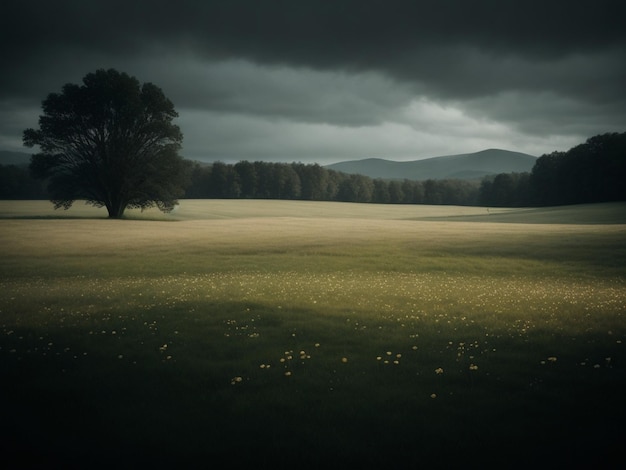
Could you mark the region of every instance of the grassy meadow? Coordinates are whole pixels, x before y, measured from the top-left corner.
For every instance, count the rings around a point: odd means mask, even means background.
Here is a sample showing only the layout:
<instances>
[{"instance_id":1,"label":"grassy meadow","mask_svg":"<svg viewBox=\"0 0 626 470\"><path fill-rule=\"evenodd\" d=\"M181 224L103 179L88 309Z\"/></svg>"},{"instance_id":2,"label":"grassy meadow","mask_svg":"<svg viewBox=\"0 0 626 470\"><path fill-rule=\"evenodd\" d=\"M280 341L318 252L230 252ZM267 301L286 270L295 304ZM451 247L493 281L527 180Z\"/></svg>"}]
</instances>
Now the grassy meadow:
<instances>
[{"instance_id":1,"label":"grassy meadow","mask_svg":"<svg viewBox=\"0 0 626 470\"><path fill-rule=\"evenodd\" d=\"M386 468L446 467L453 464L518 466L591 464L600 469L626 454L626 203L525 209L242 200L183 200L173 213L129 211L125 220L108 220L104 211L77 203L68 211L54 211L46 201L0 201L0 344L2 451L12 468L59 465L63 468L121 467L147 464L199 468L248 464L263 468L358 464Z\"/></svg>"}]
</instances>

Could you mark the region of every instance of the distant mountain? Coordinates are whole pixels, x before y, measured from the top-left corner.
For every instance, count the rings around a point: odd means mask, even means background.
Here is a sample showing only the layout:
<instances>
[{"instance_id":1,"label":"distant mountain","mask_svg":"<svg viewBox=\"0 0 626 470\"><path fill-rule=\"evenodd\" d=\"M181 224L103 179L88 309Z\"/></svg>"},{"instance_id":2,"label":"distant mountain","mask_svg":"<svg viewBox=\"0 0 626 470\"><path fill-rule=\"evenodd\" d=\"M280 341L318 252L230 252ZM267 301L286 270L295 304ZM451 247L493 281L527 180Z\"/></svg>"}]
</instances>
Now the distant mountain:
<instances>
[{"instance_id":1,"label":"distant mountain","mask_svg":"<svg viewBox=\"0 0 626 470\"><path fill-rule=\"evenodd\" d=\"M0 165L7 165L26 166L30 163L31 153L20 152L0 150Z\"/></svg>"},{"instance_id":2,"label":"distant mountain","mask_svg":"<svg viewBox=\"0 0 626 470\"><path fill-rule=\"evenodd\" d=\"M350 174L359 174L373 178L421 180L434 179L478 179L490 174L518 172L530 172L536 161L537 157L523 153L497 149L489 149L473 153L435 157L419 160L401 162L375 158L341 162L325 166L329 169Z\"/></svg>"}]
</instances>

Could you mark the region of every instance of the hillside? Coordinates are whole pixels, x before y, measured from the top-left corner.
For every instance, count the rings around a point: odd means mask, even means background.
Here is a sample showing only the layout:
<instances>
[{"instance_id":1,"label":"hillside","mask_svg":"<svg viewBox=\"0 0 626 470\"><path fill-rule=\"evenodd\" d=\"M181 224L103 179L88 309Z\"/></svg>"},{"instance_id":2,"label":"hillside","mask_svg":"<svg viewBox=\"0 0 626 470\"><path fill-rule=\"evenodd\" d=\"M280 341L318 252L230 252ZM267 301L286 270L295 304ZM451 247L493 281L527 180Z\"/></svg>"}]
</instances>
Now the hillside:
<instances>
[{"instance_id":1,"label":"hillside","mask_svg":"<svg viewBox=\"0 0 626 470\"><path fill-rule=\"evenodd\" d=\"M28 165L30 161L31 153L10 151L0 150L0 165L11 165L24 166Z\"/></svg>"},{"instance_id":2,"label":"hillside","mask_svg":"<svg viewBox=\"0 0 626 470\"><path fill-rule=\"evenodd\" d=\"M329 169L351 174L360 174L374 178L422 180L431 179L475 179L491 174L518 172L530 172L537 158L523 153L497 149L489 149L474 153L435 157L419 160L401 162L375 158L341 162L325 166Z\"/></svg>"}]
</instances>

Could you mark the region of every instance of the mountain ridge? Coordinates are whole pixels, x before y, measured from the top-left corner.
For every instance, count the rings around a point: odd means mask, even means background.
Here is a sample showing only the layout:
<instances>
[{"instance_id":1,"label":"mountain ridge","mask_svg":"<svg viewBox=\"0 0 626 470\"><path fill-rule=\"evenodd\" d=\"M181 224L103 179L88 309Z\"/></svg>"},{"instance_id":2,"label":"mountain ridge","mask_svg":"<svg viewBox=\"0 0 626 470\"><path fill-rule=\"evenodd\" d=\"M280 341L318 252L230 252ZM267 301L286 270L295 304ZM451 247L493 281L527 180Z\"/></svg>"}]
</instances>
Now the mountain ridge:
<instances>
[{"instance_id":1,"label":"mountain ridge","mask_svg":"<svg viewBox=\"0 0 626 470\"><path fill-rule=\"evenodd\" d=\"M370 158L346 161L326 165L325 168L350 174L359 174L373 178L422 180L433 179L477 179L493 174L519 172L529 172L533 167L537 157L524 153L498 149L487 149L478 152L462 154L448 155L409 161L396 161L379 158Z\"/></svg>"},{"instance_id":2,"label":"mountain ridge","mask_svg":"<svg viewBox=\"0 0 626 470\"><path fill-rule=\"evenodd\" d=\"M530 172L537 158L529 154L499 149L488 149L477 152L464 154L447 155L409 161L396 161L379 158L368 158L357 160L349 160L327 165L324 168L350 174L359 174L373 178L378 178L390 180L397 179L421 180L434 179L480 179L485 176L501 173ZM31 153L0 150L0 165L8 165L27 166L30 160Z\"/></svg>"}]
</instances>

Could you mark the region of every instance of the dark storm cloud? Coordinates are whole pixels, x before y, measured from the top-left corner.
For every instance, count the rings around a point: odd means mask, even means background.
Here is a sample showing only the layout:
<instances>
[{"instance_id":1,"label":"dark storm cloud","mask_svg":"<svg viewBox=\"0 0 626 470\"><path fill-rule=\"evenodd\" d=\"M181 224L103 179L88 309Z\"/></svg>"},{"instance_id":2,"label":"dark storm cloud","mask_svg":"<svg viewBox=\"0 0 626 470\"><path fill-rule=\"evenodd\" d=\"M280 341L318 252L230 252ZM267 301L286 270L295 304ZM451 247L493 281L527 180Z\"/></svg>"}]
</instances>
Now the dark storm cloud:
<instances>
[{"instance_id":1,"label":"dark storm cloud","mask_svg":"<svg viewBox=\"0 0 626 470\"><path fill-rule=\"evenodd\" d=\"M2 56L18 63L26 62L33 67L60 49L68 49L80 57L82 50L103 55L141 55L151 48L184 48L209 58L243 58L263 63L326 69L367 70L383 71L396 78L424 82L442 93L461 94L484 93L492 87L538 87L536 75L516 71L514 75L495 65L497 58L516 59L519 63L560 61L573 55L590 56L596 52L613 53L622 60L610 65L623 79L626 30L623 25L626 9L622 1L483 1L303 0L269 1L247 0L212 1L57 1L22 1L11 3L3 17L3 30L11 32L10 41L3 41ZM11 78L4 76L3 89L11 84ZM604 82L604 86L615 87L616 83ZM571 71L581 72L580 66Z\"/></svg>"},{"instance_id":2,"label":"dark storm cloud","mask_svg":"<svg viewBox=\"0 0 626 470\"><path fill-rule=\"evenodd\" d=\"M215 112L230 112L297 120L304 122L323 122L340 125L370 125L390 118L413 96L410 90L377 73L363 73L352 75L340 72L325 72L308 69L290 68L282 66L260 66L250 62L240 60L206 63L200 62L193 58L183 59L179 57L170 59L177 62L179 69L173 74L159 61L142 64L141 69L146 76L152 75L161 77L160 84L164 89L172 90L176 101L182 107L194 109L209 109ZM181 87L179 81L182 74L185 78L185 86Z\"/></svg>"},{"instance_id":3,"label":"dark storm cloud","mask_svg":"<svg viewBox=\"0 0 626 470\"><path fill-rule=\"evenodd\" d=\"M221 128L234 120L228 114L240 115L256 131L267 126L252 120L264 118L278 121L345 126L374 126L392 122L414 128L432 122L460 127L456 108L474 132L482 119L490 137L496 122L533 140L535 135L570 135L572 139L586 138L596 131L624 130L626 122L626 30L623 26L626 4L616 0L514 1L275 0L173 1L160 0L58 1L9 0L0 19L0 53L7 72L0 74L0 122L29 114L49 92L58 91L65 82L79 82L85 74L98 68L114 67L136 76L142 81L153 81L171 97L182 115L188 109L199 119L201 109L213 113L205 119ZM438 106L418 106L422 113L435 112L436 118L416 117L414 102L425 98Z\"/></svg>"}]
</instances>

